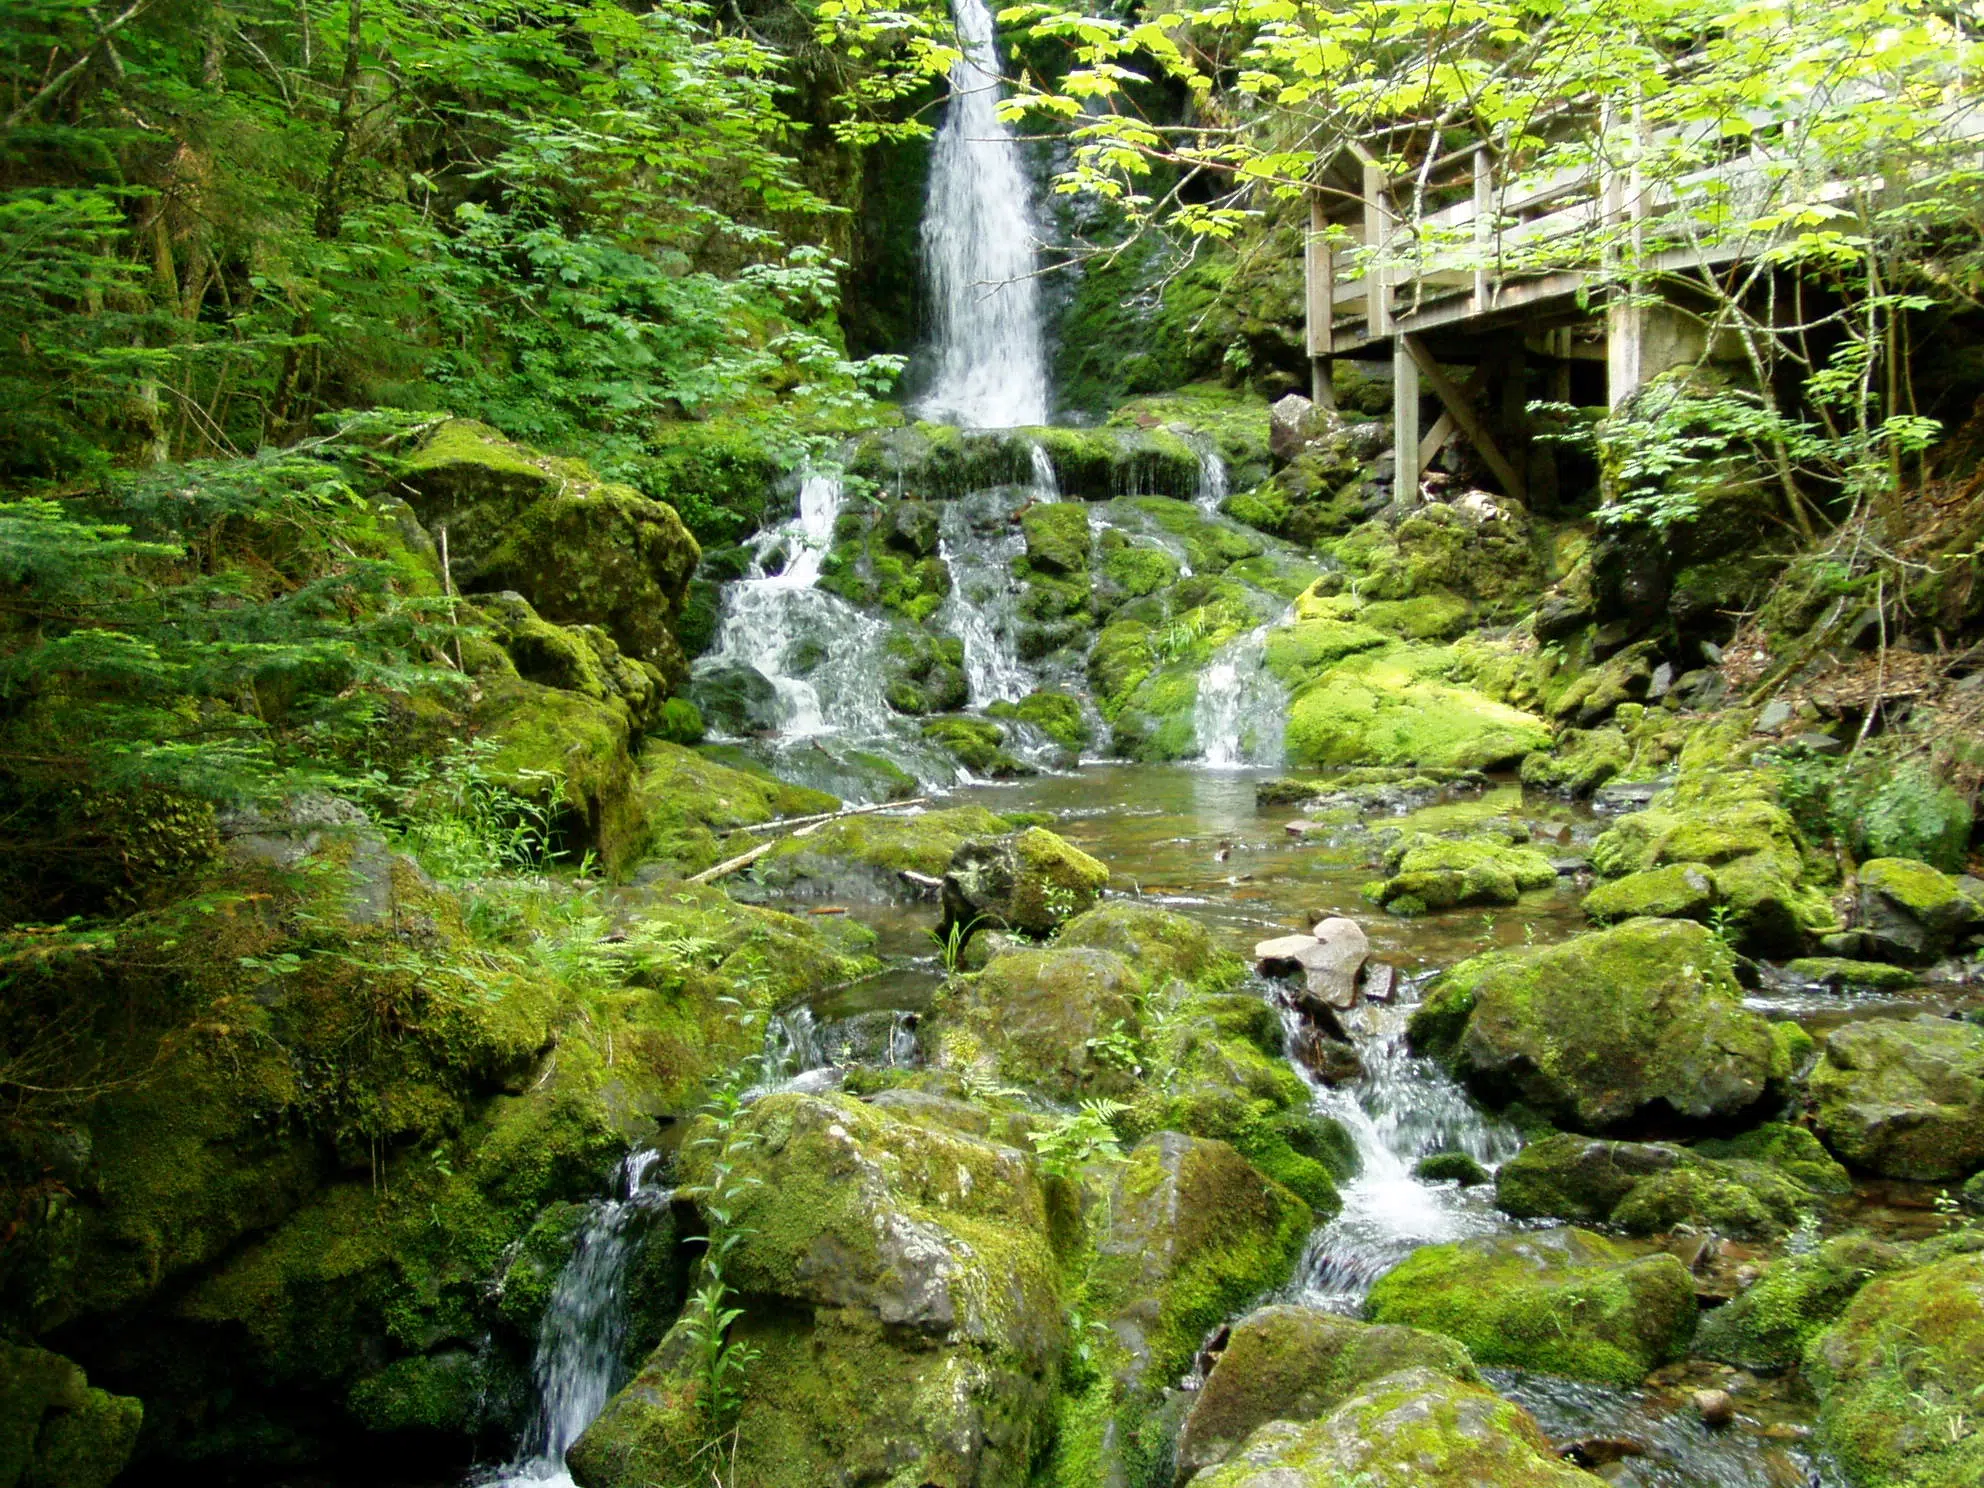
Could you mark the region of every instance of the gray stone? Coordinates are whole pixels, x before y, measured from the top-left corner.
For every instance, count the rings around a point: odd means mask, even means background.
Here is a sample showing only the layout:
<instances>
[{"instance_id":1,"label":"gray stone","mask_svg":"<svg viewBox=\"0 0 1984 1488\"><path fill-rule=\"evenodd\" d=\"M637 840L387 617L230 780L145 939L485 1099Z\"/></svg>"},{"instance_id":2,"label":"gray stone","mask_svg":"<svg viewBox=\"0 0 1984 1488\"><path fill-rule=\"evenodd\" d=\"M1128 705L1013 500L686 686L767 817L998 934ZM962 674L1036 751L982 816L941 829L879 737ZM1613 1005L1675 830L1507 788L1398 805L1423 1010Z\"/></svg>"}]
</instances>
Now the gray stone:
<instances>
[{"instance_id":1,"label":"gray stone","mask_svg":"<svg viewBox=\"0 0 1984 1488\"><path fill-rule=\"evenodd\" d=\"M1647 696L1650 700L1659 700L1673 690L1675 683L1675 669L1671 663L1663 661L1654 668L1649 685Z\"/></svg>"},{"instance_id":2,"label":"gray stone","mask_svg":"<svg viewBox=\"0 0 1984 1488\"><path fill-rule=\"evenodd\" d=\"M353 924L367 926L383 923L393 912L393 856L382 835L363 810L351 802L322 793L308 791L271 806L222 813L215 822L227 856L237 863L291 870L328 849L350 876L343 907L344 917Z\"/></svg>"},{"instance_id":3,"label":"gray stone","mask_svg":"<svg viewBox=\"0 0 1984 1488\"><path fill-rule=\"evenodd\" d=\"M1794 715L1792 707L1788 702L1780 699L1768 703L1761 712L1755 726L1755 732L1765 734L1776 734L1791 722Z\"/></svg>"},{"instance_id":4,"label":"gray stone","mask_svg":"<svg viewBox=\"0 0 1984 1488\"><path fill-rule=\"evenodd\" d=\"M1310 399L1291 392L1271 406L1269 413L1269 446L1271 456L1278 465L1284 465L1297 458L1312 435L1316 411Z\"/></svg>"}]
</instances>

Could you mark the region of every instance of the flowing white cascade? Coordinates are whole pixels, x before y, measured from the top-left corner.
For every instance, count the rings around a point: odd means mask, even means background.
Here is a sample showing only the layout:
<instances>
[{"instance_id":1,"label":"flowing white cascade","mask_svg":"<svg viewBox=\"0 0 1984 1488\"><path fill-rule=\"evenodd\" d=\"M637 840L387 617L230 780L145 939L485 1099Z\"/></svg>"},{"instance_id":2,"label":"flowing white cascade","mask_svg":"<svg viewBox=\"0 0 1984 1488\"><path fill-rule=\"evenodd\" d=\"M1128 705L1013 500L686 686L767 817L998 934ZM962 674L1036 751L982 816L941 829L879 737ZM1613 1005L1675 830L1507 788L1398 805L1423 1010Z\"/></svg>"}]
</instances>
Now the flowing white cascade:
<instances>
[{"instance_id":1,"label":"flowing white cascade","mask_svg":"<svg viewBox=\"0 0 1984 1488\"><path fill-rule=\"evenodd\" d=\"M1013 563L1025 550L1025 540L1018 525L1010 521L1009 487L981 499L965 498L946 503L941 517L939 554L950 571L952 588L939 615L939 626L960 639L971 707L978 708L997 701L1017 702L1036 689L1036 679L1017 653L1023 587L1013 572ZM1056 500L1035 488L1033 500Z\"/></svg>"},{"instance_id":2,"label":"flowing white cascade","mask_svg":"<svg viewBox=\"0 0 1984 1488\"><path fill-rule=\"evenodd\" d=\"M1361 1166L1357 1175L1341 1186L1342 1211L1313 1234L1290 1289L1290 1300L1338 1313L1357 1315L1372 1284L1416 1248L1490 1232L1506 1222L1492 1208L1492 1186L1463 1190L1451 1183L1427 1183L1412 1177L1416 1160L1439 1151L1462 1150L1485 1165L1496 1165L1517 1153L1521 1141L1513 1130L1484 1116L1443 1070L1407 1050L1403 1031L1412 1006L1401 1004L1367 1004L1356 1011L1364 1026L1357 1046L1366 1072L1360 1080L1342 1087L1313 1086L1316 1111L1341 1123L1351 1137Z\"/></svg>"},{"instance_id":3,"label":"flowing white cascade","mask_svg":"<svg viewBox=\"0 0 1984 1488\"><path fill-rule=\"evenodd\" d=\"M602 1411L621 1380L621 1356L625 1339L625 1282L645 1233L640 1219L671 1202L673 1190L651 1186L649 1176L660 1156L650 1149L630 1153L617 1174L616 1197L595 1201L545 1309L532 1366L540 1398L517 1459L484 1481L488 1488L568 1488L573 1482L565 1466L565 1453Z\"/></svg>"},{"instance_id":4,"label":"flowing white cascade","mask_svg":"<svg viewBox=\"0 0 1984 1488\"><path fill-rule=\"evenodd\" d=\"M1208 516L1216 515L1230 493L1228 469L1215 443L1208 435L1192 434L1186 439L1198 457L1199 473L1196 494L1196 505Z\"/></svg>"},{"instance_id":5,"label":"flowing white cascade","mask_svg":"<svg viewBox=\"0 0 1984 1488\"><path fill-rule=\"evenodd\" d=\"M720 624L711 650L698 664L699 671L740 665L753 667L773 684L779 705L779 736L789 741L838 732L859 738L887 734L893 718L882 693L881 649L886 638L886 627L816 585L843 501L843 485L838 478L811 475L802 482L798 515L758 539L749 576L724 586ZM785 566L774 575L765 573L765 560L782 551Z\"/></svg>"},{"instance_id":6,"label":"flowing white cascade","mask_svg":"<svg viewBox=\"0 0 1984 1488\"><path fill-rule=\"evenodd\" d=\"M1266 668L1265 655L1268 627L1262 626L1235 640L1217 654L1199 679L1194 721L1203 763L1214 768L1234 768L1252 765L1278 765L1282 758L1286 691Z\"/></svg>"},{"instance_id":7,"label":"flowing white cascade","mask_svg":"<svg viewBox=\"0 0 1984 1488\"><path fill-rule=\"evenodd\" d=\"M950 73L951 97L933 151L929 193L921 230L936 325L935 376L920 409L926 416L978 427L1037 425L1047 422L1047 366L1031 188L1013 132L996 114L1002 96L993 15L984 0L952 0L962 56Z\"/></svg>"},{"instance_id":8,"label":"flowing white cascade","mask_svg":"<svg viewBox=\"0 0 1984 1488\"><path fill-rule=\"evenodd\" d=\"M1033 477L1033 501L1040 503L1052 503L1060 501L1061 497L1057 473L1044 446L1036 442L1030 446Z\"/></svg>"}]
</instances>

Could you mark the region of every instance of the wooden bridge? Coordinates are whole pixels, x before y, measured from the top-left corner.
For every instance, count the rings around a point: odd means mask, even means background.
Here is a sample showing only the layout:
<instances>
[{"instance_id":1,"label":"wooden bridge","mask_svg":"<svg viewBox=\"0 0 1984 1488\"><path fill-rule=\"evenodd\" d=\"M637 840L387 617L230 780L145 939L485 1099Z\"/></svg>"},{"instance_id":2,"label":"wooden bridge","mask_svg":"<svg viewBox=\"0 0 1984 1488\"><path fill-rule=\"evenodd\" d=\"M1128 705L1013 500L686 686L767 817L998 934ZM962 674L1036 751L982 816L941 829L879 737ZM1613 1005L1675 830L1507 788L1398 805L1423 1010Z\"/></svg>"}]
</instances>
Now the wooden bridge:
<instances>
[{"instance_id":1,"label":"wooden bridge","mask_svg":"<svg viewBox=\"0 0 1984 1488\"><path fill-rule=\"evenodd\" d=\"M1365 148L1354 144L1334 158L1312 191L1305 261L1306 337L1315 402L1334 406L1330 364L1338 358L1391 361L1399 489L1415 488L1433 457L1454 436L1465 436L1507 493L1528 501L1535 480L1554 480L1554 465L1527 449L1528 370L1545 366L1550 401L1571 403L1579 364L1603 365L1605 402L1613 409L1657 374L1708 355L1708 275L1765 252L1778 238L1763 231L1728 231L1717 222L1748 223L1761 216L1790 180L1799 201L1837 202L1880 182L1796 179L1797 163L1752 149L1670 180L1649 181L1636 163L1497 177L1495 157L1486 146L1458 151L1404 175ZM1952 136L1967 146L1984 140L1984 110L1965 106L1947 120ZM1430 428L1421 429L1421 375L1443 410ZM1638 157L1685 141L1671 133L1645 136ZM1447 368L1472 364L1473 376L1457 384Z\"/></svg>"}]
</instances>

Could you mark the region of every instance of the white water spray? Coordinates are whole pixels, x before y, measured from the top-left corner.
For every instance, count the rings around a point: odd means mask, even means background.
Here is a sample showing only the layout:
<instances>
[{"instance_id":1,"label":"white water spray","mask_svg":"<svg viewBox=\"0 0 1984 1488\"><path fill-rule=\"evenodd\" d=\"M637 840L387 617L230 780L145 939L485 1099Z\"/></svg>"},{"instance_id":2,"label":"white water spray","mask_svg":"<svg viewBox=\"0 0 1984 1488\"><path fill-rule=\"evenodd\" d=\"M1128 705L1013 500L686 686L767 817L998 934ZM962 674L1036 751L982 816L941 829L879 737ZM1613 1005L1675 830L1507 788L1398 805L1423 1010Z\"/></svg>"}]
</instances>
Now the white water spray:
<instances>
[{"instance_id":1,"label":"white water spray","mask_svg":"<svg viewBox=\"0 0 1984 1488\"><path fill-rule=\"evenodd\" d=\"M935 376L920 410L927 416L977 427L1036 425L1047 421L1047 367L1030 185L1013 132L996 113L1002 96L993 17L984 0L952 0L962 57L950 73L951 97L933 152L929 194L921 227L936 325Z\"/></svg>"},{"instance_id":2,"label":"white water spray","mask_svg":"<svg viewBox=\"0 0 1984 1488\"><path fill-rule=\"evenodd\" d=\"M1217 768L1234 768L1252 765L1275 766L1282 761L1286 693L1264 663L1268 628L1263 625L1220 650L1200 677L1195 705L1194 725L1204 764Z\"/></svg>"}]
</instances>

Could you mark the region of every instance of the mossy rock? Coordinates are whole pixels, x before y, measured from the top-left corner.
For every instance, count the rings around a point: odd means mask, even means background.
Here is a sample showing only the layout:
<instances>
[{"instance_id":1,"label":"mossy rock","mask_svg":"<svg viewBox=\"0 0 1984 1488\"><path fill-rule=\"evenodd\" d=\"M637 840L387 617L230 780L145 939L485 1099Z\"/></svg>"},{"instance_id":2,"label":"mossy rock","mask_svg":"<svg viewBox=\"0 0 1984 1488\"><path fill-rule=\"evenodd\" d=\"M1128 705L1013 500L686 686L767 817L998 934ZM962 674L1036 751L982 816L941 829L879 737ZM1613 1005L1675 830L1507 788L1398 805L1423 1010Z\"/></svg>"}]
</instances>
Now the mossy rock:
<instances>
[{"instance_id":1,"label":"mossy rock","mask_svg":"<svg viewBox=\"0 0 1984 1488\"><path fill-rule=\"evenodd\" d=\"M1126 1095L1134 1089L1136 1064L1117 1048L1134 1048L1141 1032L1142 978L1109 950L1057 947L1013 952L995 957L981 973L949 982L939 996L927 1039L933 1040L938 1065L1037 1090L1053 1100Z\"/></svg>"},{"instance_id":2,"label":"mossy rock","mask_svg":"<svg viewBox=\"0 0 1984 1488\"><path fill-rule=\"evenodd\" d=\"M1906 1249L1865 1235L1847 1234L1827 1240L1811 1253L1784 1256L1772 1261L1759 1278L1723 1306L1704 1315L1692 1348L1695 1354L1761 1373L1779 1373L1798 1365L1809 1341L1837 1317L1868 1280L1910 1264Z\"/></svg>"},{"instance_id":3,"label":"mossy rock","mask_svg":"<svg viewBox=\"0 0 1984 1488\"><path fill-rule=\"evenodd\" d=\"M1454 840L1418 833L1388 853L1386 863L1390 876L1366 891L1367 896L1398 914L1414 914L1480 904L1504 905L1517 903L1522 892L1554 887L1558 876L1550 860L1534 849L1485 838Z\"/></svg>"},{"instance_id":4,"label":"mossy rock","mask_svg":"<svg viewBox=\"0 0 1984 1488\"><path fill-rule=\"evenodd\" d=\"M1634 1144L1559 1134L1531 1144L1502 1167L1497 1177L1497 1205L1517 1218L1558 1218L1581 1223L1608 1223L1630 1234L1662 1233L1686 1226L1740 1239L1774 1239L1796 1225L1813 1200L1806 1186L1763 1163L1747 1159L1720 1160L1673 1144Z\"/></svg>"},{"instance_id":5,"label":"mossy rock","mask_svg":"<svg viewBox=\"0 0 1984 1488\"><path fill-rule=\"evenodd\" d=\"M1984 919L1984 908L1965 894L1957 880L1918 860L1886 857L1864 862L1858 868L1860 933L1880 954L1912 964L1926 964L1945 954L1964 925Z\"/></svg>"},{"instance_id":6,"label":"mossy rock","mask_svg":"<svg viewBox=\"0 0 1984 1488\"><path fill-rule=\"evenodd\" d=\"M1805 1373L1821 1399L1820 1435L1861 1488L1967 1488L1984 1479L1984 1434L1975 1429L1976 1403L1984 1389L1984 1252L1973 1252L1878 1277L1859 1289L1836 1325L1812 1340L1804 1355Z\"/></svg>"},{"instance_id":7,"label":"mossy rock","mask_svg":"<svg viewBox=\"0 0 1984 1488\"><path fill-rule=\"evenodd\" d=\"M107 1488L125 1467L135 1447L145 1411L135 1397L114 1395L89 1385L83 1371L67 1358L38 1348L0 1342L0 1488Z\"/></svg>"},{"instance_id":8,"label":"mossy rock","mask_svg":"<svg viewBox=\"0 0 1984 1488\"><path fill-rule=\"evenodd\" d=\"M1412 1170L1413 1176L1427 1182L1453 1182L1463 1188L1469 1188L1494 1181L1482 1164L1466 1152L1453 1150L1431 1153L1415 1162Z\"/></svg>"},{"instance_id":9,"label":"mossy rock","mask_svg":"<svg viewBox=\"0 0 1984 1488\"><path fill-rule=\"evenodd\" d=\"M1915 970L1886 963L1838 957L1795 958L1783 965L1783 972L1799 981L1822 986L1838 991L1904 991L1919 986L1920 978Z\"/></svg>"},{"instance_id":10,"label":"mossy rock","mask_svg":"<svg viewBox=\"0 0 1984 1488\"><path fill-rule=\"evenodd\" d=\"M478 736L491 742L492 752L484 767L490 779L524 800L541 806L553 818L562 849L576 859L586 848L595 851L608 873L621 874L640 858L647 836L629 748L630 724L624 707L520 680L487 686L473 717Z\"/></svg>"},{"instance_id":11,"label":"mossy rock","mask_svg":"<svg viewBox=\"0 0 1984 1488\"><path fill-rule=\"evenodd\" d=\"M986 719L966 715L930 719L919 725L919 737L942 749L973 775L984 778L1011 778L1035 773L1034 769L1005 748L1006 733L998 724Z\"/></svg>"},{"instance_id":12,"label":"mossy rock","mask_svg":"<svg viewBox=\"0 0 1984 1488\"><path fill-rule=\"evenodd\" d=\"M1023 1488L1048 1434L1053 1383L1066 1338L1058 1265L1050 1243L1047 1201L1029 1154L940 1125L907 1121L847 1097L777 1093L752 1104L720 1155L734 1170L736 1244L724 1268L745 1309L729 1338L757 1352L739 1383L737 1480L774 1488L803 1488L840 1479L912 1481L941 1488ZM688 1481L698 1472L706 1435L692 1335L680 1324L570 1451L573 1476L588 1488Z\"/></svg>"},{"instance_id":13,"label":"mossy rock","mask_svg":"<svg viewBox=\"0 0 1984 1488\"><path fill-rule=\"evenodd\" d=\"M1070 753L1078 754L1092 742L1091 730L1080 700L1071 694L1054 691L1040 691L1029 694L1017 702L995 702L985 709L993 717L1010 718L1033 725Z\"/></svg>"},{"instance_id":14,"label":"mossy rock","mask_svg":"<svg viewBox=\"0 0 1984 1488\"><path fill-rule=\"evenodd\" d=\"M1307 1423L1275 1421L1259 1427L1224 1465L1199 1473L1193 1488L1454 1488L1596 1488L1602 1480L1563 1461L1529 1412L1485 1388L1420 1367L1379 1378L1323 1418Z\"/></svg>"},{"instance_id":15,"label":"mossy rock","mask_svg":"<svg viewBox=\"0 0 1984 1488\"><path fill-rule=\"evenodd\" d=\"M1704 927L1683 921L1639 919L1551 946L1492 952L1463 963L1441 979L1408 1023L1413 1047L1441 1057L1482 1097L1498 1105L1517 1099L1572 1130L1598 1133L1652 1120L1710 1121L1739 1117L1783 1090L1791 1070L1766 1020L1744 1008L1729 950Z\"/></svg>"},{"instance_id":16,"label":"mossy rock","mask_svg":"<svg viewBox=\"0 0 1984 1488\"><path fill-rule=\"evenodd\" d=\"M1151 545L1127 542L1117 545L1107 544L1107 536L1118 535L1115 528L1105 535L1105 547L1101 568L1102 576L1116 593L1131 598L1138 598L1163 592L1178 582L1182 570L1178 559L1164 549Z\"/></svg>"},{"instance_id":17,"label":"mossy rock","mask_svg":"<svg viewBox=\"0 0 1984 1488\"><path fill-rule=\"evenodd\" d=\"M1626 771L1633 762L1633 749L1622 729L1611 727L1588 730L1565 730L1552 750L1529 755L1521 764L1521 780L1525 787L1583 798Z\"/></svg>"},{"instance_id":18,"label":"mossy rock","mask_svg":"<svg viewBox=\"0 0 1984 1488\"><path fill-rule=\"evenodd\" d=\"M1091 533L1087 508L1077 503L1047 503L1031 505L1020 518L1027 560L1035 569L1057 574L1072 575L1086 573L1089 567Z\"/></svg>"},{"instance_id":19,"label":"mossy rock","mask_svg":"<svg viewBox=\"0 0 1984 1488\"><path fill-rule=\"evenodd\" d=\"M1851 1167L1883 1176L1933 1182L1961 1179L1984 1166L1984 1027L1956 1021L1875 1019L1844 1024L1827 1035L1823 1053L1809 1080L1817 1130L1827 1146Z\"/></svg>"},{"instance_id":20,"label":"mossy rock","mask_svg":"<svg viewBox=\"0 0 1984 1488\"><path fill-rule=\"evenodd\" d=\"M1737 1159L1771 1166L1815 1193L1844 1194L1853 1191L1851 1176L1826 1150L1817 1137L1806 1128L1782 1122L1768 1122L1733 1137L1708 1139L1695 1144L1693 1150L1705 1157L1717 1159Z\"/></svg>"},{"instance_id":21,"label":"mossy rock","mask_svg":"<svg viewBox=\"0 0 1984 1488\"><path fill-rule=\"evenodd\" d=\"M1053 833L1034 826L1021 832L960 844L944 871L944 927L961 927L965 938L979 929L1006 929L1041 938L1096 904L1110 876L1107 867Z\"/></svg>"},{"instance_id":22,"label":"mossy rock","mask_svg":"<svg viewBox=\"0 0 1984 1488\"><path fill-rule=\"evenodd\" d=\"M1154 988L1171 979L1181 980L1199 992L1216 992L1228 989L1245 977L1245 964L1236 956L1222 948L1201 922L1173 912L1125 899L1102 903L1063 924L1054 943L1060 948L1096 948L1117 954Z\"/></svg>"},{"instance_id":23,"label":"mossy rock","mask_svg":"<svg viewBox=\"0 0 1984 1488\"><path fill-rule=\"evenodd\" d=\"M510 672L528 682L577 693L597 702L617 703L624 710L630 726L639 731L659 724L668 683L657 669L624 656L612 637L596 625L555 625L539 616L521 595L509 592L484 597L474 612L488 628L488 637L501 645L511 661Z\"/></svg>"},{"instance_id":24,"label":"mossy rock","mask_svg":"<svg viewBox=\"0 0 1984 1488\"><path fill-rule=\"evenodd\" d=\"M1597 884L1586 896L1582 906L1587 917L1600 924L1644 916L1704 920L1715 905L1716 883L1707 867L1692 863L1674 863Z\"/></svg>"},{"instance_id":25,"label":"mossy rock","mask_svg":"<svg viewBox=\"0 0 1984 1488\"><path fill-rule=\"evenodd\" d=\"M1972 803L1923 761L1913 760L1880 771L1857 790L1855 781L1847 781L1840 793L1854 848L1860 856L1870 859L1895 858L1919 860L1947 873L1961 873L1974 822Z\"/></svg>"},{"instance_id":26,"label":"mossy rock","mask_svg":"<svg viewBox=\"0 0 1984 1488\"><path fill-rule=\"evenodd\" d=\"M806 837L786 837L755 864L757 882L765 889L795 897L833 899L855 897L884 902L923 897L923 890L905 884L900 875L904 869L933 878L944 873L959 848L969 841L1004 832L1006 821L981 807L955 807L940 810L866 814L828 823Z\"/></svg>"},{"instance_id":27,"label":"mossy rock","mask_svg":"<svg viewBox=\"0 0 1984 1488\"><path fill-rule=\"evenodd\" d=\"M1447 679L1456 658L1438 648L1397 645L1346 656L1299 690L1293 698L1284 738L1288 761L1298 767L1417 764L1441 767L1490 768L1520 759L1548 742L1548 730L1541 720Z\"/></svg>"},{"instance_id":28,"label":"mossy rock","mask_svg":"<svg viewBox=\"0 0 1984 1488\"><path fill-rule=\"evenodd\" d=\"M1420 1249L1376 1282L1370 1295L1367 1313L1374 1321L1414 1326L1458 1339L1479 1364L1512 1366L1627 1386L1684 1352L1697 1320L1693 1283L1685 1266L1666 1253L1644 1254L1585 1230L1571 1229L1497 1235Z\"/></svg>"},{"instance_id":29,"label":"mossy rock","mask_svg":"<svg viewBox=\"0 0 1984 1488\"><path fill-rule=\"evenodd\" d=\"M889 637L885 650L884 696L890 707L900 713L913 716L952 712L965 708L969 701L969 682L964 669L963 643L949 635L933 635L924 630L899 629Z\"/></svg>"},{"instance_id":30,"label":"mossy rock","mask_svg":"<svg viewBox=\"0 0 1984 1488\"><path fill-rule=\"evenodd\" d=\"M1107 418L1111 425L1147 428L1185 429L1210 440L1228 466L1231 485L1237 490L1254 483L1266 473L1268 462L1268 401L1247 389L1225 387L1216 383L1196 383L1148 396L1134 397L1119 403ZM1133 327L1138 336L1149 334L1146 324L1138 320Z\"/></svg>"},{"instance_id":31,"label":"mossy rock","mask_svg":"<svg viewBox=\"0 0 1984 1488\"><path fill-rule=\"evenodd\" d=\"M678 864L686 874L708 867L725 857L726 847L719 834L739 827L761 825L786 817L811 815L839 809L839 798L782 782L768 775L731 768L682 745L653 740L643 748L637 762L639 806L649 833L643 856Z\"/></svg>"},{"instance_id":32,"label":"mossy rock","mask_svg":"<svg viewBox=\"0 0 1984 1488\"><path fill-rule=\"evenodd\" d=\"M1256 1310L1235 1324L1211 1371L1192 1403L1178 1447L1177 1477L1180 1482L1231 1457L1257 1428L1271 1421L1307 1422L1326 1414L1372 1382L1405 1369L1423 1368L1448 1378L1478 1383L1478 1373L1465 1349L1451 1338L1412 1329L1364 1323L1300 1306L1273 1305Z\"/></svg>"},{"instance_id":33,"label":"mossy rock","mask_svg":"<svg viewBox=\"0 0 1984 1488\"><path fill-rule=\"evenodd\" d=\"M578 462L551 459L506 440L484 425L453 419L437 429L408 461L403 484L425 523L448 528L454 582L465 592L517 590L549 621L601 624L634 659L655 665L671 687L686 677L686 659L673 631L701 550L673 508L628 486L602 481Z\"/></svg>"}]
</instances>

